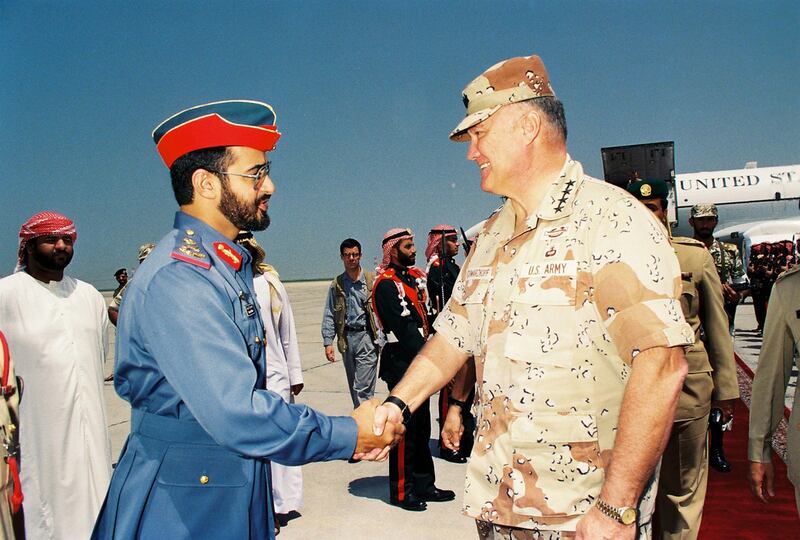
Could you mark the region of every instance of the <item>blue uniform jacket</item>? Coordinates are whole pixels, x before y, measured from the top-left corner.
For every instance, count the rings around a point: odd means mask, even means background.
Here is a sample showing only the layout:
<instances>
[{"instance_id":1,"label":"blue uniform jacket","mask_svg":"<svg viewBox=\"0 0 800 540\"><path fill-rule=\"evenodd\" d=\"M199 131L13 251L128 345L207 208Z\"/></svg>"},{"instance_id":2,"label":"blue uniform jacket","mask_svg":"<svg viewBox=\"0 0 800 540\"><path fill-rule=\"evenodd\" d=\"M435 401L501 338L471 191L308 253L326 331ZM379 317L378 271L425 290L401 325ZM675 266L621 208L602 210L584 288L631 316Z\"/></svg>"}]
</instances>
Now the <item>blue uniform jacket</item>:
<instances>
[{"instance_id":1,"label":"blue uniform jacket","mask_svg":"<svg viewBox=\"0 0 800 540\"><path fill-rule=\"evenodd\" d=\"M118 394L132 405L132 426L93 533L93 538L242 538L273 538L269 460L288 465L352 457L357 437L357 426L351 417L328 417L303 405L289 404L265 387L266 364L263 325L253 290L250 254L203 222L178 211L173 231L162 239L128 285L119 314L114 385Z\"/></svg>"}]
</instances>

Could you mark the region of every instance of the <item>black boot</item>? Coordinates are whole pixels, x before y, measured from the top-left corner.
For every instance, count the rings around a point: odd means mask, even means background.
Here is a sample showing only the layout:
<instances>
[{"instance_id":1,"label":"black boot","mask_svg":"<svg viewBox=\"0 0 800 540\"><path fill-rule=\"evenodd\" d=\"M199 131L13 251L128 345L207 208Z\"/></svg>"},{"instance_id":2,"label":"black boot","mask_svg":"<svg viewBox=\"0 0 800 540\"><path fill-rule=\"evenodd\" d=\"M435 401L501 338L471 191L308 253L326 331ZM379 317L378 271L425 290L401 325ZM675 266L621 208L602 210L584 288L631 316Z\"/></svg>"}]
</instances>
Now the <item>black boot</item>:
<instances>
[{"instance_id":1,"label":"black boot","mask_svg":"<svg viewBox=\"0 0 800 540\"><path fill-rule=\"evenodd\" d=\"M712 408L710 413L709 422L710 437L709 465L719 472L726 473L731 471L731 466L725 456L723 446L723 413L721 409L717 408Z\"/></svg>"}]
</instances>

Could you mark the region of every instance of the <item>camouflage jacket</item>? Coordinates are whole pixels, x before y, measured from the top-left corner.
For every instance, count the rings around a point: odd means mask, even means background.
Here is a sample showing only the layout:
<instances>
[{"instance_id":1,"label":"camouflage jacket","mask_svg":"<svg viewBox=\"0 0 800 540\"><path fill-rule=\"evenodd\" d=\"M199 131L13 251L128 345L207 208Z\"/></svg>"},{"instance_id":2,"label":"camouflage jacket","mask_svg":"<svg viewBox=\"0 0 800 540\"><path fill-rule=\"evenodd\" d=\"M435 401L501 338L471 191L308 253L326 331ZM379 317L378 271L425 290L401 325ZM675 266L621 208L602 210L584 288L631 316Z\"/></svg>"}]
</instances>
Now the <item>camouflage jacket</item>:
<instances>
[{"instance_id":1,"label":"camouflage jacket","mask_svg":"<svg viewBox=\"0 0 800 540\"><path fill-rule=\"evenodd\" d=\"M694 334L680 313L681 273L663 226L635 198L611 185L585 176L580 163L568 159L560 176L554 180L538 211L527 217L527 231L514 235L515 211L510 202L486 222L463 267L449 303L436 320L435 329L457 349L475 357L479 413L475 443L467 471L463 511L466 515L501 525L552 531L574 531L578 520L593 506L605 478L605 467L613 449L622 399L634 356L644 349L691 344ZM651 483L642 495L640 526L648 527L655 493Z\"/></svg>"},{"instance_id":2,"label":"camouflage jacket","mask_svg":"<svg viewBox=\"0 0 800 540\"><path fill-rule=\"evenodd\" d=\"M742 284L746 283L747 279L743 266L742 259L739 254L739 250L734 244L721 242L715 238L708 249L713 259L722 284Z\"/></svg>"}]
</instances>

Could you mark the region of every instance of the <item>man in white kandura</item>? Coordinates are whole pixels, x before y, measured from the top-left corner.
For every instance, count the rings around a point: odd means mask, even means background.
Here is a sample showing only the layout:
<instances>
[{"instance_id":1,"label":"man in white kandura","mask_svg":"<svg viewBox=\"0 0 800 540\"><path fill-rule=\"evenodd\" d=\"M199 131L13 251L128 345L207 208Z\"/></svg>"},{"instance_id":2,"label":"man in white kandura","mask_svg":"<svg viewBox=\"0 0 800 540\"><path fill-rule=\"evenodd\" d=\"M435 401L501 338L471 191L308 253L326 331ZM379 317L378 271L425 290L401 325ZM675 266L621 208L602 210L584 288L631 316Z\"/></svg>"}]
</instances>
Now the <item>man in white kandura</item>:
<instances>
[{"instance_id":1,"label":"man in white kandura","mask_svg":"<svg viewBox=\"0 0 800 540\"><path fill-rule=\"evenodd\" d=\"M266 388L278 394L287 402L291 404L304 387L299 346L293 314L288 295L275 268L264 262L265 253L250 232L241 232L236 241L248 250L253 257L254 287L264 324L267 349L267 361ZM272 489L274 509L276 514L276 533L280 528L281 516L300 509L302 505L302 470L300 466L286 466L271 461Z\"/></svg>"},{"instance_id":2,"label":"man in white kandura","mask_svg":"<svg viewBox=\"0 0 800 540\"><path fill-rule=\"evenodd\" d=\"M18 376L25 381L20 407L20 431L21 481L25 498L23 505L27 539L69 539L89 537L110 481L111 467L110 445L103 396L103 364L108 351L107 332L109 322L103 296L89 284L63 274L72 258L76 234L75 225L69 218L54 212L42 212L31 217L21 228L18 261L14 274L0 280L0 326L5 334Z\"/></svg>"}]
</instances>

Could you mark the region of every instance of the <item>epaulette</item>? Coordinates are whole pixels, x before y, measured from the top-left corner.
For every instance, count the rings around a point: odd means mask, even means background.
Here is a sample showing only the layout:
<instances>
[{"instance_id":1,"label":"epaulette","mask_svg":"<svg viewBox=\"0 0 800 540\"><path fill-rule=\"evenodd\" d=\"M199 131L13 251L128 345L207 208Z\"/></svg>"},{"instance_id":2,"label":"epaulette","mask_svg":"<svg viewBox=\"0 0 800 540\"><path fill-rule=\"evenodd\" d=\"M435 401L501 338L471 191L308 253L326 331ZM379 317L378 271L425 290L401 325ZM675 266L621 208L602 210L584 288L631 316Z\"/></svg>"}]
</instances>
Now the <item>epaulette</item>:
<instances>
[{"instance_id":1,"label":"epaulette","mask_svg":"<svg viewBox=\"0 0 800 540\"><path fill-rule=\"evenodd\" d=\"M800 265L796 265L792 267L781 273L776 279L776 283L777 283L782 280L791 275L798 273L799 270L800 272Z\"/></svg>"},{"instance_id":2,"label":"epaulette","mask_svg":"<svg viewBox=\"0 0 800 540\"><path fill-rule=\"evenodd\" d=\"M208 254L203 247L200 241L195 238L195 232L191 229L180 230L176 238L175 246L171 254L171 258L184 262L206 269L211 268L211 263Z\"/></svg>"},{"instance_id":3,"label":"epaulette","mask_svg":"<svg viewBox=\"0 0 800 540\"><path fill-rule=\"evenodd\" d=\"M673 237L672 240L673 243L677 243L683 245L693 246L698 247L705 248L705 244L702 242L693 238L687 237Z\"/></svg>"}]
</instances>

